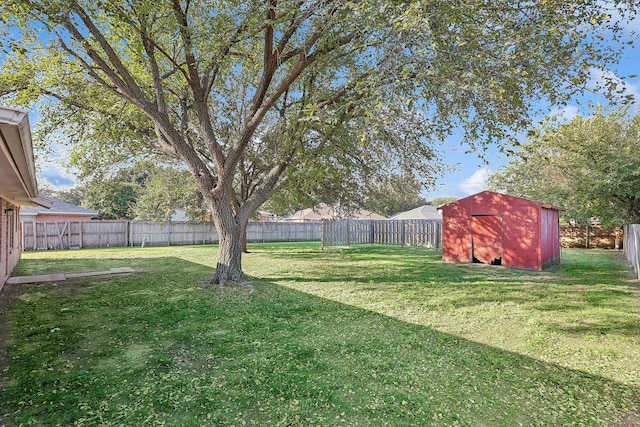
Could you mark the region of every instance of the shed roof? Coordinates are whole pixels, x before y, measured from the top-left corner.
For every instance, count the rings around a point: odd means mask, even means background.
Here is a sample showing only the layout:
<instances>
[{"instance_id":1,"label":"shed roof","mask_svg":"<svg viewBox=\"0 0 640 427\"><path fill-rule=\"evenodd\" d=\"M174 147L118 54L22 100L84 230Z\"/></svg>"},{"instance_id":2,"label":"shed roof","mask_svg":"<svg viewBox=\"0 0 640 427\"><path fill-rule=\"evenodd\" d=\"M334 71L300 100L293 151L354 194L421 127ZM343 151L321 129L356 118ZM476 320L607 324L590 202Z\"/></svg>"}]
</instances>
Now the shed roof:
<instances>
[{"instance_id":1,"label":"shed roof","mask_svg":"<svg viewBox=\"0 0 640 427\"><path fill-rule=\"evenodd\" d=\"M508 199L524 201L537 205L543 208L559 211L564 211L564 208L552 206L552 205L531 200L506 194L489 191L485 190L450 203L440 206L436 209L441 210L447 207L456 205L461 204L465 204L468 200L480 197L480 198L484 198L486 196L496 196Z\"/></svg>"}]
</instances>

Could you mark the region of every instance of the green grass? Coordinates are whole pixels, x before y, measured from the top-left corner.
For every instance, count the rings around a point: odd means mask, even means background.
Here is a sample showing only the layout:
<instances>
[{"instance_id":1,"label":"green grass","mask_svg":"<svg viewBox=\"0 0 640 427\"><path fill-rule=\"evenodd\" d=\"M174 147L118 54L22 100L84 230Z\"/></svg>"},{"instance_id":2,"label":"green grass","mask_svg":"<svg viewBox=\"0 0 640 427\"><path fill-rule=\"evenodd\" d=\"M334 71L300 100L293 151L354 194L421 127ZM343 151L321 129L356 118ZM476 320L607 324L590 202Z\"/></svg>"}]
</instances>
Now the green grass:
<instances>
[{"instance_id":1,"label":"green grass","mask_svg":"<svg viewBox=\"0 0 640 427\"><path fill-rule=\"evenodd\" d=\"M253 244L244 259L245 272L254 278L252 287L220 290L199 287L211 273L215 251L213 246L37 252L25 253L18 267L20 274L97 270L129 265L140 273L53 283L5 287L1 320L8 329L0 396L0 419L4 413L7 425L114 426L118 425L223 426L249 425L266 426L483 426L640 425L640 306L637 291L618 252L566 250L561 266L541 273L484 266L442 264L439 253L430 249L371 246L321 250L317 244Z\"/></svg>"}]
</instances>

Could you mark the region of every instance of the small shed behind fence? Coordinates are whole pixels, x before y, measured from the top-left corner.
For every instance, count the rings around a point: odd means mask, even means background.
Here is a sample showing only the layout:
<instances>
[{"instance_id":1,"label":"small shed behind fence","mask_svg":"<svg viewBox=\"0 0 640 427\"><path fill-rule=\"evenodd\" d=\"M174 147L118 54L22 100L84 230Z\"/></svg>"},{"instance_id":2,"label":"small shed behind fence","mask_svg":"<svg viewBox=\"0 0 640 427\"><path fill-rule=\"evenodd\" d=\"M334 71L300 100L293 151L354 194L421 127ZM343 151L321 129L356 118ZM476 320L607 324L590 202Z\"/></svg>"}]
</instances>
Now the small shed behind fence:
<instances>
[{"instance_id":1,"label":"small shed behind fence","mask_svg":"<svg viewBox=\"0 0 640 427\"><path fill-rule=\"evenodd\" d=\"M443 214L442 242L443 254L443 261L465 263L475 262L500 265L509 267L539 270L549 265L558 263L560 259L560 238L559 215L560 208L520 198L488 191L484 191L439 207Z\"/></svg>"}]
</instances>

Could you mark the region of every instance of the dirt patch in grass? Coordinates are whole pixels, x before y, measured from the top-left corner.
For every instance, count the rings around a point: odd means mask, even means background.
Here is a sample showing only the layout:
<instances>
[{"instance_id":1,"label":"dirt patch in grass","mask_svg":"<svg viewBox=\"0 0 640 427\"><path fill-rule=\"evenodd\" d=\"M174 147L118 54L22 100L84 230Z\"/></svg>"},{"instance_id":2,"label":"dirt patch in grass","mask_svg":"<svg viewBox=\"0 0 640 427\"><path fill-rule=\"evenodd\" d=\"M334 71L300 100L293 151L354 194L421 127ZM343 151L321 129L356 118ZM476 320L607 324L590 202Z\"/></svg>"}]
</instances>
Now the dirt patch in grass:
<instances>
[{"instance_id":1,"label":"dirt patch in grass","mask_svg":"<svg viewBox=\"0 0 640 427\"><path fill-rule=\"evenodd\" d=\"M199 288L203 290L207 290L220 297L228 297L247 296L256 293L255 281L248 277L241 282L233 282L223 285L212 283L210 277L209 279L201 281Z\"/></svg>"}]
</instances>

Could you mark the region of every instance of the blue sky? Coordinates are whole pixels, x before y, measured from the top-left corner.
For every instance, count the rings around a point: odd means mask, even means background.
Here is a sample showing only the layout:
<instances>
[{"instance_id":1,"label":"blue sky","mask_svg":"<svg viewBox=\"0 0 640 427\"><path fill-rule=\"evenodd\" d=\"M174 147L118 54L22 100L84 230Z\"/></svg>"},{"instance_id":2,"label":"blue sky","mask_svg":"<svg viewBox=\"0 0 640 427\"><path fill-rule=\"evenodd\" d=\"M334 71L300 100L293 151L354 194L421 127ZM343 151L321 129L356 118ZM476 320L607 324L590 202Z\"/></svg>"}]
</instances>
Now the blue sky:
<instances>
[{"instance_id":1,"label":"blue sky","mask_svg":"<svg viewBox=\"0 0 640 427\"><path fill-rule=\"evenodd\" d=\"M463 197L483 190L485 182L488 176L502 165L507 163L509 159L495 150L489 150L484 153L484 160L478 153L468 153L469 148L459 142L459 138L454 137L438 147L446 162L455 166L454 170L446 174L439 180L435 190L422 193L428 201L436 197L446 196ZM633 22L626 24L626 37L635 37L636 43L632 46L627 46L618 65L611 68L610 72L620 79L620 86L624 86L626 93L634 94L636 98L635 110L640 109L640 77L626 77L635 74L640 74L640 41L637 36L640 32L640 17ZM58 188L68 188L75 185L75 177L64 166L65 151L54 148L49 160L42 158L38 160L40 171L37 178L41 184L47 182ZM579 114L588 116L589 112L587 104L589 102L615 106L615 102L611 103L595 92L590 92L571 102L561 110L557 109L547 108L546 115L557 114L569 119ZM588 85L593 91L604 76L598 72L593 72ZM32 119L32 123L37 122L37 117ZM535 119L541 120L544 115Z\"/></svg>"}]
</instances>

